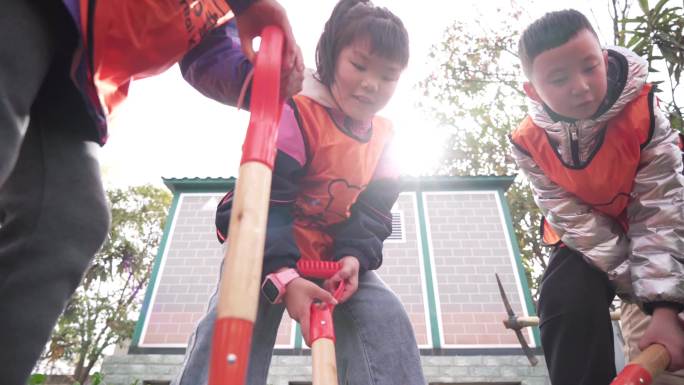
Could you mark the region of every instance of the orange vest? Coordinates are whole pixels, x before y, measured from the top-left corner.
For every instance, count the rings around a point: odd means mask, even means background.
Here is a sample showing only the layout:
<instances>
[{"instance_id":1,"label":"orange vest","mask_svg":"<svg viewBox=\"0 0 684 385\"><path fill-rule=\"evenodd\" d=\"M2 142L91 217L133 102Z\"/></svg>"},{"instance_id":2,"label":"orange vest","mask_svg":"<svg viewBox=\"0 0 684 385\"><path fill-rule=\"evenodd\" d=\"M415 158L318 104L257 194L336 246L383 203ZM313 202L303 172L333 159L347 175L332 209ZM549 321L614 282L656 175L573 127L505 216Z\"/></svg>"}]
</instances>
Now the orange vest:
<instances>
[{"instance_id":1,"label":"orange vest","mask_svg":"<svg viewBox=\"0 0 684 385\"><path fill-rule=\"evenodd\" d=\"M351 207L371 180L385 148L392 136L391 122L376 116L372 121L372 132L369 140L365 143L351 137L339 129L326 108L308 97L302 95L293 97L307 152L306 174L301 177L299 194L294 205L294 224L293 229L297 245L303 258L323 260L332 258L333 237L326 231L333 225L349 218Z\"/></svg>"},{"instance_id":2,"label":"orange vest","mask_svg":"<svg viewBox=\"0 0 684 385\"><path fill-rule=\"evenodd\" d=\"M654 128L652 85L645 85L639 96L625 106L619 114L608 122L602 134L603 138L585 166L577 167L565 164L550 142L544 130L533 123L531 118L527 117L511 135L512 142L518 147L529 154L547 177L564 189L595 209L615 219L626 229L627 225L626 208L629 203L642 149L650 140ZM550 245L556 244L561 240L544 219L542 225L542 237L545 244Z\"/></svg>"},{"instance_id":3,"label":"orange vest","mask_svg":"<svg viewBox=\"0 0 684 385\"><path fill-rule=\"evenodd\" d=\"M89 80L94 84L97 95L91 95L101 106L108 117L125 98L131 81L161 73L177 62L187 51L200 42L203 37L217 25L226 22L231 15L230 9L224 1L202 0L100 0L96 2L92 0L80 0L81 24L84 48L90 53L92 67L89 71Z\"/></svg>"}]
</instances>

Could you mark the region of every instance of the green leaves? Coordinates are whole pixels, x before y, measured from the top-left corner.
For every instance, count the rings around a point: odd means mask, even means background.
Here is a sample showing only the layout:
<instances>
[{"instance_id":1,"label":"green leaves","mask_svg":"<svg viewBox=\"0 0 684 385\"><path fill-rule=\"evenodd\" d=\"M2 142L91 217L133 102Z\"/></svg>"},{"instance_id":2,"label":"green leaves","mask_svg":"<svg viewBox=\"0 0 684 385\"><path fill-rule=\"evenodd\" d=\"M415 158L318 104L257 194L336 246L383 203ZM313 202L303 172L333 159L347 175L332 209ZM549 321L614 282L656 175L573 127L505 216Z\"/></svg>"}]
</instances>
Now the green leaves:
<instances>
[{"instance_id":1,"label":"green leaves","mask_svg":"<svg viewBox=\"0 0 684 385\"><path fill-rule=\"evenodd\" d=\"M27 385L40 385L45 384L46 380L47 380L47 376L43 374L34 374L30 376L30 377Z\"/></svg>"},{"instance_id":2,"label":"green leaves","mask_svg":"<svg viewBox=\"0 0 684 385\"><path fill-rule=\"evenodd\" d=\"M451 175L508 175L516 173L516 167L510 155L510 150L507 136L525 116L527 109L522 87L523 78L517 55L518 32L511 20L517 20L521 10L514 9L507 14L502 12L500 23L491 22L486 25L476 22L456 22L447 29L441 42L433 47L430 56L434 71L418 85L425 96L421 106L431 112L442 126L452 127L452 134L447 143L443 162L437 173ZM539 266L545 266L544 254L539 243L537 228L539 215L528 186L519 178L506 194L510 204L516 232L531 287L535 288L540 275Z\"/></svg>"},{"instance_id":3,"label":"green leaves","mask_svg":"<svg viewBox=\"0 0 684 385\"><path fill-rule=\"evenodd\" d=\"M85 274L81 285L70 300L54 331L43 358L51 363L57 361L68 364L74 368L73 378L80 383L85 383L93 366L99 361L105 348L122 342L132 336L136 321L130 316L138 311L151 271L151 267L161 239L165 220L172 196L166 191L152 186L140 186L107 191L111 206L112 222L110 232L101 250L97 253ZM103 382L101 376L96 373L91 380L93 385Z\"/></svg>"},{"instance_id":4,"label":"green leaves","mask_svg":"<svg viewBox=\"0 0 684 385\"><path fill-rule=\"evenodd\" d=\"M665 106L669 113L672 127L681 131L684 129L682 125L682 109L678 104L675 96L680 85L682 72L684 68L684 13L681 6L668 6L674 2L666 0L660 0L653 8L649 8L648 1L640 0L639 5L642 14L636 17L622 18L619 23L623 30L618 33L631 37L627 41L626 46L645 58L648 62L650 73L660 73L664 67L667 73L663 76L667 81L660 81L661 85L660 90L666 92L666 101Z\"/></svg>"}]
</instances>

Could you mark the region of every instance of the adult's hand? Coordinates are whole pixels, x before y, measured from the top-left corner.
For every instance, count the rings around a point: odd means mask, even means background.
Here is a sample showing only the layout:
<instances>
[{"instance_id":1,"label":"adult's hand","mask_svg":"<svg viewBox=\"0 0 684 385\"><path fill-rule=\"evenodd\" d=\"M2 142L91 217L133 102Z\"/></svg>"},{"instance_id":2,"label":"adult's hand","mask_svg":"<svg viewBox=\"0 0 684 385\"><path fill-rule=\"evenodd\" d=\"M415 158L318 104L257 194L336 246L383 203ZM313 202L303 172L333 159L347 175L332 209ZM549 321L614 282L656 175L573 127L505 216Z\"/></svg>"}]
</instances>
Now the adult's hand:
<instances>
[{"instance_id":1,"label":"adult's hand","mask_svg":"<svg viewBox=\"0 0 684 385\"><path fill-rule=\"evenodd\" d=\"M252 45L252 40L261 34L262 30L267 26L272 25L279 27L284 33L284 43L282 71L285 77L288 77L291 72L295 70L301 72L304 70L303 62L300 49L297 45L288 19L284 9L276 0L256 0L245 10L235 17L242 48L247 58L253 62L255 55Z\"/></svg>"}]
</instances>

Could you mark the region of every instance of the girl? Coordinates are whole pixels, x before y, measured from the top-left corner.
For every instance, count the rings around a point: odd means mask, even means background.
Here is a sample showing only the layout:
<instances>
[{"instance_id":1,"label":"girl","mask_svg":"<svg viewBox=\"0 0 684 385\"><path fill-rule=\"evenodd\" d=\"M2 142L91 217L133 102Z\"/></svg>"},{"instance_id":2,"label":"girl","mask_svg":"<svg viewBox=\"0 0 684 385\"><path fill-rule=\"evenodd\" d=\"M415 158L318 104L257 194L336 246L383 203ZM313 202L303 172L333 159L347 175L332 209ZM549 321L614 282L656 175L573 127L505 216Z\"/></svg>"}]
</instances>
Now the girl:
<instances>
[{"instance_id":1,"label":"girl","mask_svg":"<svg viewBox=\"0 0 684 385\"><path fill-rule=\"evenodd\" d=\"M391 209L399 194L398 180L388 159L387 150L392 134L390 122L375 115L389 100L408 61L408 36L402 22L389 11L362 0L340 0L327 23L317 46L317 73L305 79L302 93L290 99L284 109L279 127L278 150L274 171L263 269L264 289L260 299L246 383L253 385L265 384L278 326L284 310L300 324L306 343L310 344L308 323L310 305L315 301L335 302L329 291L341 281L345 281L345 290L334 313L339 380L341 384L425 384L413 330L405 310L394 293L390 291L374 272L382 263L382 243L391 233ZM188 347L185 363L176 384L206 384L216 301L215 295L210 299L209 312L200 322ZM342 264L341 270L321 287L297 275L294 267L299 258L337 260ZM216 222L220 242L227 239L232 196L230 191L218 206ZM221 100L219 92L212 95Z\"/></svg>"}]
</instances>

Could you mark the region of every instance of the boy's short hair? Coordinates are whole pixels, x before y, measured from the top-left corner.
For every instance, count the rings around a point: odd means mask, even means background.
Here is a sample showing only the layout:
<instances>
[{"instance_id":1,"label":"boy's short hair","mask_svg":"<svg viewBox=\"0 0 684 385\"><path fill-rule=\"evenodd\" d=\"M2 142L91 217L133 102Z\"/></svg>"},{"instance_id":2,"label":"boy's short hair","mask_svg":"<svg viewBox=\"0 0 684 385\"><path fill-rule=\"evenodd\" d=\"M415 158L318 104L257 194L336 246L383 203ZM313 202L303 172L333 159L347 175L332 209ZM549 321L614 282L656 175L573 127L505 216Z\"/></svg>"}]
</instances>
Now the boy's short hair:
<instances>
[{"instance_id":1,"label":"boy's short hair","mask_svg":"<svg viewBox=\"0 0 684 385\"><path fill-rule=\"evenodd\" d=\"M518 52L525 75L530 79L533 60L540 54L546 51L560 46L566 43L584 29L589 30L598 39L598 37L589 20L581 12L571 9L551 12L546 14L529 25L523 32L520 38L518 46Z\"/></svg>"}]
</instances>

